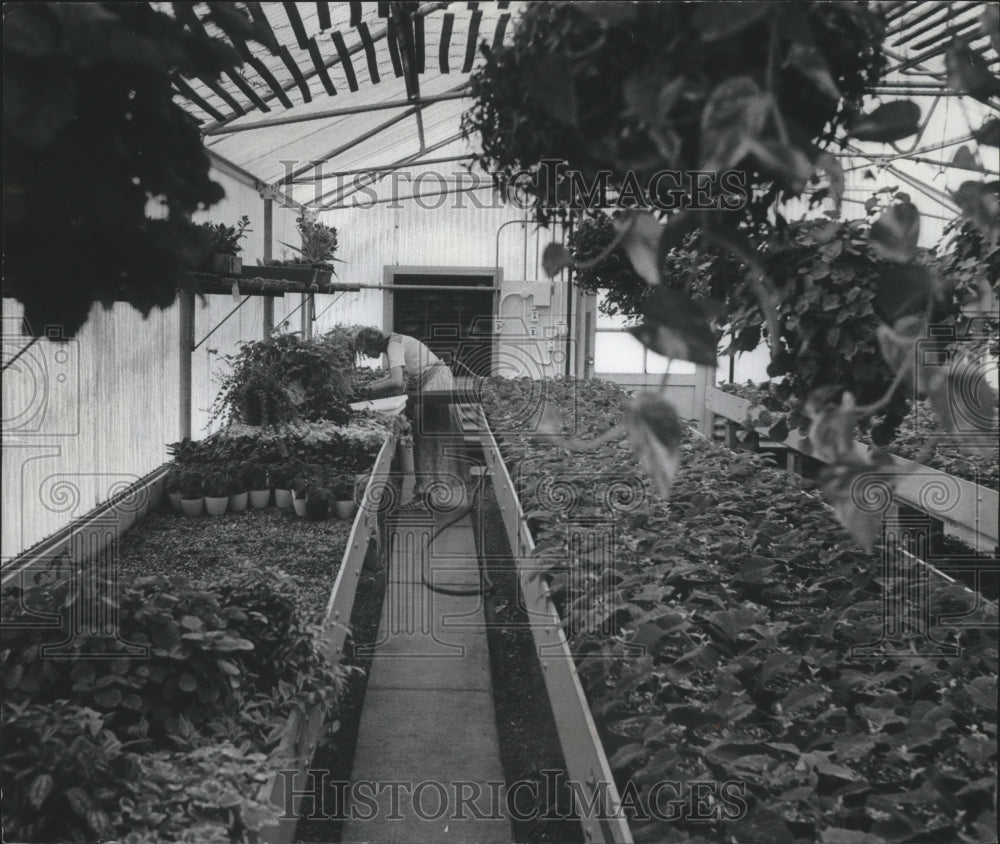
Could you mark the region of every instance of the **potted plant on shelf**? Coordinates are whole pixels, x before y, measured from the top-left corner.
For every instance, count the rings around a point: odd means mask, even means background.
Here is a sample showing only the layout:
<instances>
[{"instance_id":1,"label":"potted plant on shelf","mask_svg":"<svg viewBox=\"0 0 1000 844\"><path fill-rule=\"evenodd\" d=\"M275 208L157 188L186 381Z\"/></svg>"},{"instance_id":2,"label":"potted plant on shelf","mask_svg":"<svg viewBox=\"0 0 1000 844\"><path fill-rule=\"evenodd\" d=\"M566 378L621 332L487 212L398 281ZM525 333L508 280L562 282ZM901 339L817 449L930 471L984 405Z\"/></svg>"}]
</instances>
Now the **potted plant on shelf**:
<instances>
[{"instance_id":1,"label":"potted plant on shelf","mask_svg":"<svg viewBox=\"0 0 1000 844\"><path fill-rule=\"evenodd\" d=\"M244 464L242 474L245 485L248 491L250 506L254 509L263 509L269 505L271 493L268 483L268 472L265 464L254 461L250 461Z\"/></svg>"},{"instance_id":2,"label":"potted plant on shelf","mask_svg":"<svg viewBox=\"0 0 1000 844\"><path fill-rule=\"evenodd\" d=\"M178 487L181 494L181 502L182 512L188 516L200 516L204 511L204 486L201 472L192 468L187 468L182 471Z\"/></svg>"},{"instance_id":3,"label":"potted plant on shelf","mask_svg":"<svg viewBox=\"0 0 1000 844\"><path fill-rule=\"evenodd\" d=\"M207 268L210 272L230 276L240 276L242 269L242 261L238 254L243 250L240 241L246 237L246 232L251 230L249 216L243 215L234 227L220 223L216 224L202 223L202 229L208 232L212 251L209 264Z\"/></svg>"},{"instance_id":4,"label":"potted plant on shelf","mask_svg":"<svg viewBox=\"0 0 1000 844\"><path fill-rule=\"evenodd\" d=\"M296 253L296 257L284 259L273 259L263 266L244 268L243 277L259 276L263 278L292 280L325 284L329 284L335 274L334 262L341 262L335 256L338 246L338 236L336 228L300 216L297 220L297 228L301 238L301 246L297 247L282 241L281 243Z\"/></svg>"},{"instance_id":5,"label":"potted plant on shelf","mask_svg":"<svg viewBox=\"0 0 1000 844\"><path fill-rule=\"evenodd\" d=\"M223 515L227 511L232 480L227 466L215 466L208 468L204 475L205 505L205 510L208 515L213 516Z\"/></svg>"},{"instance_id":6,"label":"potted plant on shelf","mask_svg":"<svg viewBox=\"0 0 1000 844\"><path fill-rule=\"evenodd\" d=\"M351 520L357 512L358 506L354 499L355 489L355 478L351 475L341 475L336 477L331 490L333 498L331 507L334 514L338 519Z\"/></svg>"}]
</instances>

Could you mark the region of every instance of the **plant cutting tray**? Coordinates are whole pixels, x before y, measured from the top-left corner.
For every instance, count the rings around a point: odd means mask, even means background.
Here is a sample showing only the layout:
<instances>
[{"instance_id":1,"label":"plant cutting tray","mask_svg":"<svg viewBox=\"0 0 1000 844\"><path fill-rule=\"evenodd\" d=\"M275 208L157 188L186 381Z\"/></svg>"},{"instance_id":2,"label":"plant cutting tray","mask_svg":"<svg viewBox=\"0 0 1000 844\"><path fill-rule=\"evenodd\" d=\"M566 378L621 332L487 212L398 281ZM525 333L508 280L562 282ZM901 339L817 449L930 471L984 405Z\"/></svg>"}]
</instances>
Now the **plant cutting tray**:
<instances>
[{"instance_id":1,"label":"plant cutting tray","mask_svg":"<svg viewBox=\"0 0 1000 844\"><path fill-rule=\"evenodd\" d=\"M401 413L405 407L409 396L405 395L401 395L356 402L349 405L352 410L372 410L389 415L397 415Z\"/></svg>"}]
</instances>

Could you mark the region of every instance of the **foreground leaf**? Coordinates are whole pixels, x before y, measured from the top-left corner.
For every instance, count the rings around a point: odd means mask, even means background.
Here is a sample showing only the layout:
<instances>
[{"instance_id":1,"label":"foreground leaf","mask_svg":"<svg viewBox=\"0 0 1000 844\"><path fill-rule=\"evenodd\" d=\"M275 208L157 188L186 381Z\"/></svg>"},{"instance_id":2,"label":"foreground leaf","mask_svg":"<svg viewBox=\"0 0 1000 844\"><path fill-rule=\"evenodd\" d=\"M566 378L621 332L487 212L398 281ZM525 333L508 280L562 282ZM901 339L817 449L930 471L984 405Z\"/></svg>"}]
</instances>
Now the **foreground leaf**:
<instances>
[{"instance_id":1,"label":"foreground leaf","mask_svg":"<svg viewBox=\"0 0 1000 844\"><path fill-rule=\"evenodd\" d=\"M871 227L870 242L879 257L900 263L907 263L915 257L920 228L920 215L916 207L910 201L897 204L886 210Z\"/></svg>"},{"instance_id":2,"label":"foreground leaf","mask_svg":"<svg viewBox=\"0 0 1000 844\"><path fill-rule=\"evenodd\" d=\"M658 395L646 393L639 396L633 405L627 409L626 424L629 438L637 458L650 475L661 495L667 499L680 463L680 446L684 430L674 407Z\"/></svg>"},{"instance_id":3,"label":"foreground leaf","mask_svg":"<svg viewBox=\"0 0 1000 844\"><path fill-rule=\"evenodd\" d=\"M890 102L880 106L871 113L863 115L848 128L848 135L861 141L889 142L903 139L916 133L919 127L921 112L919 106L908 100Z\"/></svg>"}]
</instances>

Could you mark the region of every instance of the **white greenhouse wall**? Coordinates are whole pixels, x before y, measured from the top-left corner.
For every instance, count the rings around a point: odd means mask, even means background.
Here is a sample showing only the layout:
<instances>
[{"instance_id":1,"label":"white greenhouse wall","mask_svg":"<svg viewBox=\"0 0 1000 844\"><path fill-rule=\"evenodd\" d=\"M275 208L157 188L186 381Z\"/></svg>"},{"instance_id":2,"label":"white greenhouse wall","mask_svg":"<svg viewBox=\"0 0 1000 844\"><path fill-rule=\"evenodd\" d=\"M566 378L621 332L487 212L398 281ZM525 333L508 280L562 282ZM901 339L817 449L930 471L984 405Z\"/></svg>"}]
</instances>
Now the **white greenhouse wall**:
<instances>
[{"instance_id":1,"label":"white greenhouse wall","mask_svg":"<svg viewBox=\"0 0 1000 844\"><path fill-rule=\"evenodd\" d=\"M505 376L527 375L538 377L564 374L567 327L567 281L565 272L548 281L541 267L541 255L548 242L562 239L561 228L543 229L533 222L522 222L528 214L512 206L490 207L488 198L479 200L488 207L476 208L467 194L456 194L440 207L422 207L413 200L329 211L320 219L338 229L339 255L344 262L337 267L339 279L345 283L384 284L386 268L475 268L487 271L499 266L501 273L500 312L493 315L502 321L500 349L494 374ZM366 324L385 328L384 296L391 295L390 291L366 290L337 296L316 296L317 331L326 331L335 323ZM538 321L531 322L532 305L538 310ZM570 364L576 366L576 354Z\"/></svg>"},{"instance_id":2,"label":"white greenhouse wall","mask_svg":"<svg viewBox=\"0 0 1000 844\"><path fill-rule=\"evenodd\" d=\"M74 340L62 344L41 338L3 374L2 537L0 552L6 561L40 542L116 494L121 483L129 484L167 461L166 444L179 439L179 308L176 304L164 311L154 310L147 319L129 305L118 302L109 312L97 305ZM196 437L204 435L208 409L218 389L212 377L224 364L205 350L212 347L223 353L235 351L240 341L262 337L262 300L255 296L193 355L192 433ZM263 202L256 191L217 171L212 176L225 187L227 198L197 219L231 223L244 213L251 217L253 231L245 245L244 260L254 264L263 253ZM4 360L8 360L30 341L19 333L23 311L19 302L3 299ZM195 337L199 340L236 305L229 296L213 295L202 306L196 298ZM297 243L294 211L274 206L274 238ZM293 306L278 299L275 316Z\"/></svg>"}]
</instances>

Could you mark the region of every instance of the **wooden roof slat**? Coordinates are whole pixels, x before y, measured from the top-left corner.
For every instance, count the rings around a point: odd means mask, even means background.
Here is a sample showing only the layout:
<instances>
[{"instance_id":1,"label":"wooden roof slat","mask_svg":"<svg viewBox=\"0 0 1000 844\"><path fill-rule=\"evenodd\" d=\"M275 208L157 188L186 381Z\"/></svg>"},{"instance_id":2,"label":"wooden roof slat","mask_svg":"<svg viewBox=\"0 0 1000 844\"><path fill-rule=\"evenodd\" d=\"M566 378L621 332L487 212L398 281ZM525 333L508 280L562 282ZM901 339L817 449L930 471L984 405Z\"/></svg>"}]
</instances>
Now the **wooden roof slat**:
<instances>
[{"instance_id":1,"label":"wooden roof slat","mask_svg":"<svg viewBox=\"0 0 1000 844\"><path fill-rule=\"evenodd\" d=\"M454 13L446 13L443 19L441 40L439 50L439 64L441 72L447 74L450 72L449 63L449 51L450 43L455 17Z\"/></svg>"},{"instance_id":2,"label":"wooden roof slat","mask_svg":"<svg viewBox=\"0 0 1000 844\"><path fill-rule=\"evenodd\" d=\"M302 73L286 45L282 45L279 55L298 86L303 98L304 102L308 103L312 101L312 95L308 85Z\"/></svg>"},{"instance_id":3,"label":"wooden roof slat","mask_svg":"<svg viewBox=\"0 0 1000 844\"><path fill-rule=\"evenodd\" d=\"M308 45L308 37L306 34L304 25L295 2L283 2L282 4L297 41L299 48L305 50Z\"/></svg>"},{"instance_id":4,"label":"wooden roof slat","mask_svg":"<svg viewBox=\"0 0 1000 844\"><path fill-rule=\"evenodd\" d=\"M390 16L390 6L389 2L383 2L380 0L377 5L377 13L379 17L386 18Z\"/></svg>"},{"instance_id":5,"label":"wooden roof slat","mask_svg":"<svg viewBox=\"0 0 1000 844\"><path fill-rule=\"evenodd\" d=\"M921 26L916 25L922 21L927 20L926 16L921 16L920 20L907 21L906 25L900 29L900 37L893 42L894 46L899 47L928 32L935 30L939 30L936 34L938 38L944 34L940 30L947 21L955 22L963 11L968 11L977 4L967 3L965 4L956 4L950 8L946 7L935 10L935 14L942 13L939 18L925 23Z\"/></svg>"},{"instance_id":6,"label":"wooden roof slat","mask_svg":"<svg viewBox=\"0 0 1000 844\"><path fill-rule=\"evenodd\" d=\"M260 2L247 2L246 4L252 18L264 31L269 39L269 43L266 45L272 52L276 54L281 44L274 33L269 20Z\"/></svg>"},{"instance_id":7,"label":"wooden roof slat","mask_svg":"<svg viewBox=\"0 0 1000 844\"><path fill-rule=\"evenodd\" d=\"M174 85L182 95L192 102L216 120L224 122L228 119L203 98L181 77L178 75L173 80Z\"/></svg>"},{"instance_id":8,"label":"wooden roof slat","mask_svg":"<svg viewBox=\"0 0 1000 844\"><path fill-rule=\"evenodd\" d=\"M468 73L470 72L475 59L479 28L483 13L477 10L473 12L470 20L465 58L462 69L462 73Z\"/></svg>"},{"instance_id":9,"label":"wooden roof slat","mask_svg":"<svg viewBox=\"0 0 1000 844\"><path fill-rule=\"evenodd\" d=\"M230 107L234 111L237 116L244 116L247 112L239 102L215 80L199 77L203 83Z\"/></svg>"},{"instance_id":10,"label":"wooden roof slat","mask_svg":"<svg viewBox=\"0 0 1000 844\"><path fill-rule=\"evenodd\" d=\"M887 34L889 37L901 35L905 38L912 29L932 17L944 13L946 18L949 14L948 7L936 4L929 4L930 8L913 17L904 17L900 18L897 26L889 26ZM903 43L901 40L894 43Z\"/></svg>"},{"instance_id":11,"label":"wooden roof slat","mask_svg":"<svg viewBox=\"0 0 1000 844\"><path fill-rule=\"evenodd\" d=\"M398 47L397 34L397 26L394 18L389 18L387 25L387 39L394 75L398 78L403 76L403 68Z\"/></svg>"},{"instance_id":12,"label":"wooden roof slat","mask_svg":"<svg viewBox=\"0 0 1000 844\"><path fill-rule=\"evenodd\" d=\"M979 26L978 20L974 18L960 25L953 29L950 26L946 34L947 40L942 39L942 33L937 33L912 45L912 50L919 50L936 45L940 48L937 52L943 54L947 49L951 40L957 36L964 35Z\"/></svg>"},{"instance_id":13,"label":"wooden roof slat","mask_svg":"<svg viewBox=\"0 0 1000 844\"><path fill-rule=\"evenodd\" d=\"M356 27L365 51L369 75L372 82L376 84L380 83L380 77L374 43L367 25L363 20Z\"/></svg>"},{"instance_id":14,"label":"wooden roof slat","mask_svg":"<svg viewBox=\"0 0 1000 844\"><path fill-rule=\"evenodd\" d=\"M309 40L308 49L313 65L328 95L332 97L338 95L335 86L328 72L322 55L315 38Z\"/></svg>"},{"instance_id":15,"label":"wooden roof slat","mask_svg":"<svg viewBox=\"0 0 1000 844\"><path fill-rule=\"evenodd\" d=\"M324 31L332 26L328 3L324 0L317 0L316 4L317 8L318 22L321 32ZM353 4L352 2L352 15L353 13Z\"/></svg>"},{"instance_id":16,"label":"wooden roof slat","mask_svg":"<svg viewBox=\"0 0 1000 844\"><path fill-rule=\"evenodd\" d=\"M414 56L416 63L416 73L421 74L425 72L425 41L424 18L420 16L413 16L414 48Z\"/></svg>"},{"instance_id":17,"label":"wooden roof slat","mask_svg":"<svg viewBox=\"0 0 1000 844\"><path fill-rule=\"evenodd\" d=\"M263 62L251 54L247 61L268 85L272 92L285 108L292 108L293 104L285 92L280 84Z\"/></svg>"},{"instance_id":18,"label":"wooden roof slat","mask_svg":"<svg viewBox=\"0 0 1000 844\"><path fill-rule=\"evenodd\" d=\"M359 88L352 62L343 37L339 30L335 30L330 34L339 56L341 65L344 71L349 88L353 92L357 92Z\"/></svg>"},{"instance_id":19,"label":"wooden roof slat","mask_svg":"<svg viewBox=\"0 0 1000 844\"><path fill-rule=\"evenodd\" d=\"M355 27L362 21L362 3L357 0L352 0L349 4L350 10L350 26Z\"/></svg>"},{"instance_id":20,"label":"wooden roof slat","mask_svg":"<svg viewBox=\"0 0 1000 844\"><path fill-rule=\"evenodd\" d=\"M248 99L253 104L255 108L265 113L270 112L270 108L251 86L242 78L237 70L226 70L226 74L236 86Z\"/></svg>"},{"instance_id":21,"label":"wooden roof slat","mask_svg":"<svg viewBox=\"0 0 1000 844\"><path fill-rule=\"evenodd\" d=\"M505 13L498 19L492 44L493 51L495 51L502 45L510 18L510 13Z\"/></svg>"}]
</instances>

